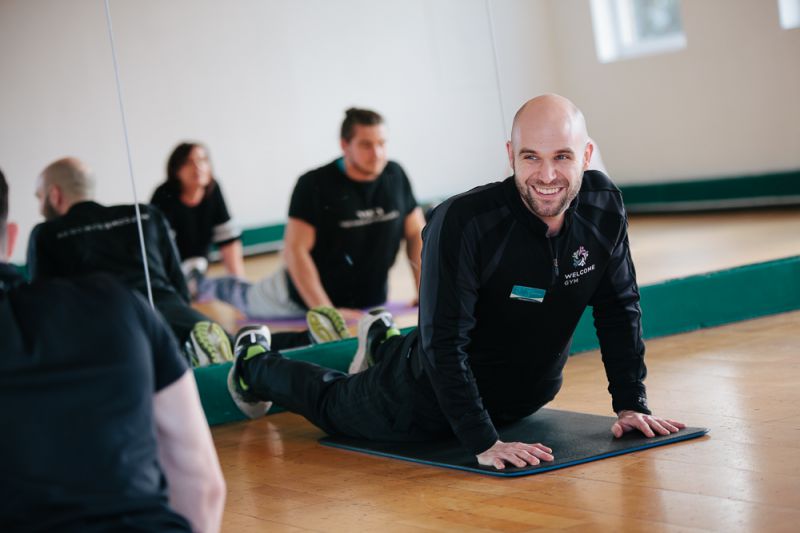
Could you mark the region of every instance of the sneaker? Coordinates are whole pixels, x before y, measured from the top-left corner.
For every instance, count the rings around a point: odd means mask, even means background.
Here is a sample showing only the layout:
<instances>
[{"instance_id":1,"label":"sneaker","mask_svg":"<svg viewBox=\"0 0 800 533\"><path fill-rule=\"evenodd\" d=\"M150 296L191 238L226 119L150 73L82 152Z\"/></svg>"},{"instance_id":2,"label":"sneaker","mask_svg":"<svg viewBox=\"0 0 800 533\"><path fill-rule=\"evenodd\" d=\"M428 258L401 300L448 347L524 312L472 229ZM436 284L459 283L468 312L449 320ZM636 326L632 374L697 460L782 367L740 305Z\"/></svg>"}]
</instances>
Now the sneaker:
<instances>
[{"instance_id":1,"label":"sneaker","mask_svg":"<svg viewBox=\"0 0 800 533\"><path fill-rule=\"evenodd\" d=\"M254 419L265 415L272 406L272 402L267 402L258 398L250 392L250 386L242 379L242 366L244 362L255 357L270 352L271 336L269 329L263 325L244 326L238 333L234 344L235 348L235 360L228 374L227 383L229 394L240 411L249 418Z\"/></svg>"},{"instance_id":2,"label":"sneaker","mask_svg":"<svg viewBox=\"0 0 800 533\"><path fill-rule=\"evenodd\" d=\"M365 370L376 363L373 352L373 348L377 346L376 342L381 342L392 336L401 334L394 323L391 313L381 308L370 311L358 321L358 347L355 356L350 365L348 372L354 374Z\"/></svg>"},{"instance_id":3,"label":"sneaker","mask_svg":"<svg viewBox=\"0 0 800 533\"><path fill-rule=\"evenodd\" d=\"M184 275L191 299L196 300L199 293L200 286L204 279L208 268L208 261L203 257L192 257L181 263L181 269Z\"/></svg>"},{"instance_id":4,"label":"sneaker","mask_svg":"<svg viewBox=\"0 0 800 533\"><path fill-rule=\"evenodd\" d=\"M231 348L230 341L227 334L220 325L209 321L202 321L195 324L190 334L190 340L193 351L191 358L192 365L195 367L207 366L233 360L233 354Z\"/></svg>"},{"instance_id":5,"label":"sneaker","mask_svg":"<svg viewBox=\"0 0 800 533\"><path fill-rule=\"evenodd\" d=\"M349 338L350 334L346 326L345 320L339 312L333 307L322 306L318 306L309 310L306 315L309 332L313 344L319 344Z\"/></svg>"}]
</instances>

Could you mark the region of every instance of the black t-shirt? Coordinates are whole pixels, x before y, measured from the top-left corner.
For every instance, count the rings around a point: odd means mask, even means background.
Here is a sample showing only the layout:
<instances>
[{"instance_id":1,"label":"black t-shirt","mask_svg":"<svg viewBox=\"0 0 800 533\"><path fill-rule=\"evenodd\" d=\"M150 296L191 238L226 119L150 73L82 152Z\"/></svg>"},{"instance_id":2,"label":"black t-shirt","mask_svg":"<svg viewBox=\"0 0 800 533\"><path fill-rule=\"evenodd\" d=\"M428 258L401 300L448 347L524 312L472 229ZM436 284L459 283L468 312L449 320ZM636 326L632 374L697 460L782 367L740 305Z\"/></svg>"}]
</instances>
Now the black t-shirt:
<instances>
[{"instance_id":1,"label":"black t-shirt","mask_svg":"<svg viewBox=\"0 0 800 533\"><path fill-rule=\"evenodd\" d=\"M144 294L147 292L134 205L103 206L91 201L74 204L65 215L37 225L33 230L29 242L27 264L31 279L54 277L71 277L96 272L107 272ZM143 232L147 251L149 274L153 289L177 293L188 303L189 297L173 240L170 235L168 225L162 213L148 205L140 205Z\"/></svg>"},{"instance_id":2,"label":"black t-shirt","mask_svg":"<svg viewBox=\"0 0 800 533\"><path fill-rule=\"evenodd\" d=\"M153 194L151 204L159 208L167 218L175 234L175 239L181 260L193 257L207 257L212 243L219 246L235 241L240 237L240 231L234 226L226 206L222 192L218 183L214 182L208 195L196 206L187 206L180 199L180 187L173 183L167 182L160 185Z\"/></svg>"},{"instance_id":3,"label":"black t-shirt","mask_svg":"<svg viewBox=\"0 0 800 533\"><path fill-rule=\"evenodd\" d=\"M288 216L304 220L316 229L316 241L310 254L319 272L323 287L335 306L359 308L377 305L386 301L388 272L394 261L404 233L405 218L417 205L409 180L401 167L396 163L390 161L381 175L372 182L357 182L347 177L343 169L343 160L339 159L299 177L292 196ZM292 299L303 306L303 301L290 279L289 286Z\"/></svg>"},{"instance_id":4,"label":"black t-shirt","mask_svg":"<svg viewBox=\"0 0 800 533\"><path fill-rule=\"evenodd\" d=\"M153 394L175 382L188 370L173 338L160 318L150 310L142 298L106 275L95 275L72 280L50 280L27 284L18 279L8 265L0 264L0 427L4 428L0 444L0 531L188 531L189 524L168 507L165 480L158 462L153 409Z\"/></svg>"}]
</instances>

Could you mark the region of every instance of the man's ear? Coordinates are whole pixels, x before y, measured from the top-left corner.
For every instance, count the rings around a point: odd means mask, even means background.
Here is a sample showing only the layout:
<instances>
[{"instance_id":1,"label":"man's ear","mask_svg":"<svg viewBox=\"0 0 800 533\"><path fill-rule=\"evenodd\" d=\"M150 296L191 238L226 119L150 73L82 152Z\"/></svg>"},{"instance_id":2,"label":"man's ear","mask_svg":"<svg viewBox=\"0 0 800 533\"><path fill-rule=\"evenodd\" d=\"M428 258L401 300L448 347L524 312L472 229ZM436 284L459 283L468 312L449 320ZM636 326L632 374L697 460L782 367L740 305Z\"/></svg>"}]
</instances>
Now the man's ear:
<instances>
[{"instance_id":1,"label":"man's ear","mask_svg":"<svg viewBox=\"0 0 800 533\"><path fill-rule=\"evenodd\" d=\"M47 196L49 204L61 215L63 215L62 210L63 206L64 196L62 189L57 185L50 185L47 190Z\"/></svg>"},{"instance_id":2,"label":"man's ear","mask_svg":"<svg viewBox=\"0 0 800 533\"><path fill-rule=\"evenodd\" d=\"M16 223L10 222L6 226L6 251L5 258L10 259L12 255L18 235L19 231L19 227Z\"/></svg>"},{"instance_id":3,"label":"man's ear","mask_svg":"<svg viewBox=\"0 0 800 533\"><path fill-rule=\"evenodd\" d=\"M586 145L584 155L583 170L586 171L589 167L594 149L594 146L591 140L589 140Z\"/></svg>"},{"instance_id":4,"label":"man's ear","mask_svg":"<svg viewBox=\"0 0 800 533\"><path fill-rule=\"evenodd\" d=\"M515 172L515 165L513 147L511 141L509 140L506 144L507 153L509 161L509 164L513 172L514 170Z\"/></svg>"}]
</instances>

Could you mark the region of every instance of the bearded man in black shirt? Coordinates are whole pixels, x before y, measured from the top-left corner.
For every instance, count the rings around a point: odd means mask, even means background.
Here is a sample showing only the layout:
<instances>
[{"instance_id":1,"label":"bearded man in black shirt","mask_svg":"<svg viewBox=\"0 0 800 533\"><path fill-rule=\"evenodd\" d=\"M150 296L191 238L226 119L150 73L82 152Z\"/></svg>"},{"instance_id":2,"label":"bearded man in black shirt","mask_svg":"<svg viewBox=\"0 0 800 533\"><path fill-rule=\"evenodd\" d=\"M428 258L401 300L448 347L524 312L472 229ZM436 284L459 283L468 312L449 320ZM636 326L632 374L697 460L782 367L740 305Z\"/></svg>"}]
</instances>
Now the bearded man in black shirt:
<instances>
[{"instance_id":1,"label":"bearded man in black shirt","mask_svg":"<svg viewBox=\"0 0 800 533\"><path fill-rule=\"evenodd\" d=\"M445 201L434 210L423 234L419 329L402 338L385 312L363 318L359 328L359 346L350 375L284 359L269 351L268 334L251 334L251 346L237 356L229 382L234 399L252 416L264 410L270 400L301 414L328 433L382 441L425 441L453 433L481 464L501 469L507 464L520 467L553 459L553 450L541 443L500 442L495 426L527 417L553 399L560 388L574 330L587 305L592 307L614 411L619 415L611 430L616 437L635 429L647 436L677 432L684 424L652 415L647 405L639 293L627 238L627 219L619 191L604 173L588 169L593 150L582 114L572 102L558 95L544 95L530 100L516 114L507 151L514 175L501 182L481 186Z\"/></svg>"}]
</instances>

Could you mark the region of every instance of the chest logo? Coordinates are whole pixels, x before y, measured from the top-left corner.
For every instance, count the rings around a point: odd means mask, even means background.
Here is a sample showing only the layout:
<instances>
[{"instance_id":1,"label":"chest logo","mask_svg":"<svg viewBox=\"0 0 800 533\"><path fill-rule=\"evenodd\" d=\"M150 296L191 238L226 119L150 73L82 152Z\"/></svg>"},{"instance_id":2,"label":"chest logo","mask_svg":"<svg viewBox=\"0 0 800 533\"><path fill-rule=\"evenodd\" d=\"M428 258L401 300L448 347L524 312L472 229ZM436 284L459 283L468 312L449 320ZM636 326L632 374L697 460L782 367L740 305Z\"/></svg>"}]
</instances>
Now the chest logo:
<instances>
[{"instance_id":1,"label":"chest logo","mask_svg":"<svg viewBox=\"0 0 800 533\"><path fill-rule=\"evenodd\" d=\"M572 258L573 266L576 268L585 266L589 255L589 253L582 245L572 254Z\"/></svg>"}]
</instances>

